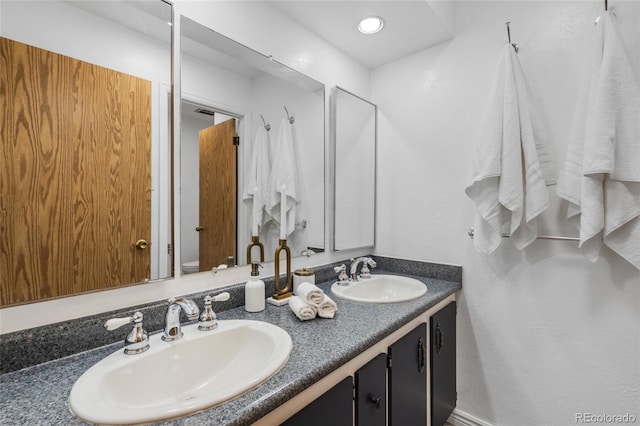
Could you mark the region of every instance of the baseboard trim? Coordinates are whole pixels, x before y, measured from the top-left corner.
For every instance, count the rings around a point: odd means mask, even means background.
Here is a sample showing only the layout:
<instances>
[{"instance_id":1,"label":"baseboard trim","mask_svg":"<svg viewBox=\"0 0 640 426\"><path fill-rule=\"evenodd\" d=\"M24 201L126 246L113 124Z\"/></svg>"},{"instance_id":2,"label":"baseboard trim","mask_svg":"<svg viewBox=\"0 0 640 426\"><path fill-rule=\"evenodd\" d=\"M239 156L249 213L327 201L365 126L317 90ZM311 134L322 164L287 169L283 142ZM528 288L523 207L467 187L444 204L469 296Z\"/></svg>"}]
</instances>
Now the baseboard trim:
<instances>
[{"instance_id":1,"label":"baseboard trim","mask_svg":"<svg viewBox=\"0 0 640 426\"><path fill-rule=\"evenodd\" d=\"M455 426L492 426L491 424L486 422L471 415L462 411L455 409L452 413L447 422Z\"/></svg>"}]
</instances>

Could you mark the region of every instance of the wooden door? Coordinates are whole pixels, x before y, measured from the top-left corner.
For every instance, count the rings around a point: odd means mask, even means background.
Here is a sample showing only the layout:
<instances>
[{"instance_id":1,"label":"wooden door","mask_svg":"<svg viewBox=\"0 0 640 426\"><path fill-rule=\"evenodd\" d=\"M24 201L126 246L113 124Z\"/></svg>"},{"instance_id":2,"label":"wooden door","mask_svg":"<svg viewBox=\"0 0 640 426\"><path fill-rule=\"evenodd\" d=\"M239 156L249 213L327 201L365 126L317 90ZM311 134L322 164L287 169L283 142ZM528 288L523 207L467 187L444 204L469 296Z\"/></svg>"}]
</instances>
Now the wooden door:
<instances>
[{"instance_id":1,"label":"wooden door","mask_svg":"<svg viewBox=\"0 0 640 426\"><path fill-rule=\"evenodd\" d=\"M426 324L422 323L389 347L388 352L390 359L388 371L389 382L388 393L388 406L389 426L423 426L427 424L427 381L426 350Z\"/></svg>"},{"instance_id":2,"label":"wooden door","mask_svg":"<svg viewBox=\"0 0 640 426\"><path fill-rule=\"evenodd\" d=\"M0 93L2 100L0 162L0 269L1 305L5 306L120 286L141 281L150 275L150 249L138 250L134 243L140 238L150 243L151 198L150 179L151 113L151 84L146 80L0 37Z\"/></svg>"},{"instance_id":3,"label":"wooden door","mask_svg":"<svg viewBox=\"0 0 640 426\"><path fill-rule=\"evenodd\" d=\"M236 247L237 171L237 146L233 144L236 133L236 119L229 120L199 131L199 167L200 171L199 184L199 263L200 271L206 271L221 264L227 264L227 256L236 256Z\"/></svg>"},{"instance_id":4,"label":"wooden door","mask_svg":"<svg viewBox=\"0 0 640 426\"><path fill-rule=\"evenodd\" d=\"M443 426L455 408L457 399L456 380L456 302L452 302L431 317L430 330L431 404L431 426Z\"/></svg>"}]
</instances>

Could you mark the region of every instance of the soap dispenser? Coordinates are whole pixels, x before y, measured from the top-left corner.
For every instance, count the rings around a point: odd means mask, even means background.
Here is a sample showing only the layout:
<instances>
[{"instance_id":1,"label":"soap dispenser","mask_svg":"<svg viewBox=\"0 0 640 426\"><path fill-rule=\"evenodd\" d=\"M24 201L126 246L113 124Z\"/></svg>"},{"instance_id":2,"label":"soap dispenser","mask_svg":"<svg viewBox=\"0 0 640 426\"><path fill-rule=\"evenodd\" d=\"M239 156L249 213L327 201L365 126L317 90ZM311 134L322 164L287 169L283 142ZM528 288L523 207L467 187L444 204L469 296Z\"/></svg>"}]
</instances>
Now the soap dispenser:
<instances>
[{"instance_id":1,"label":"soap dispenser","mask_svg":"<svg viewBox=\"0 0 640 426\"><path fill-rule=\"evenodd\" d=\"M245 287L245 310L249 312L259 312L265 310L265 283L260 279L259 268L263 266L257 262L252 262L251 267L251 276Z\"/></svg>"}]
</instances>

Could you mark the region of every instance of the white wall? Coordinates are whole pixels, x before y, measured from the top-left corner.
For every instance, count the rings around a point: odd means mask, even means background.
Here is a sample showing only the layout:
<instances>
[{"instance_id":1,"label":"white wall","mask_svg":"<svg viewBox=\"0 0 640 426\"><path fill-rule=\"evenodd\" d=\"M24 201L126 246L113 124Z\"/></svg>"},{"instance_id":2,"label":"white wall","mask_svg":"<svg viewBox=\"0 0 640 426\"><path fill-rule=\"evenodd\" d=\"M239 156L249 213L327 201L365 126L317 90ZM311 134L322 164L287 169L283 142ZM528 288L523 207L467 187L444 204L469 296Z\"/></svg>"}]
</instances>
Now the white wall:
<instances>
[{"instance_id":1,"label":"white wall","mask_svg":"<svg viewBox=\"0 0 640 426\"><path fill-rule=\"evenodd\" d=\"M292 20L265 2L240 1L222 1L208 2L179 0L174 2L176 15L182 14L275 59L325 84L327 88L325 95L325 113L327 118L325 126L325 141L328 137L329 88L338 85L364 97L369 97L370 83L369 70ZM241 267L222 272L215 276L205 273L180 277L178 260L175 279L140 285L114 290L1 309L0 314L0 334L75 318L175 296L213 288L248 279L250 271L249 267ZM368 253L370 250L353 250L335 254L328 252L317 254L308 261L302 258L294 259L292 269L305 265L310 266L323 264ZM328 201L325 205L325 247L329 248L330 208ZM269 264L261 271L265 277L273 274L273 264ZM325 162L325 192L329 186L329 165ZM179 245L177 243L174 251L176 259L180 259ZM181 240L178 227L174 234L176 243ZM181 218L177 208L174 212L177 222ZM181 185L176 176L176 189ZM174 198L179 203L179 192ZM174 161L179 162L179 154Z\"/></svg>"},{"instance_id":2,"label":"white wall","mask_svg":"<svg viewBox=\"0 0 640 426\"><path fill-rule=\"evenodd\" d=\"M488 423L498 425L557 425L576 424L576 413L640 414L640 272L607 249L594 265L580 254L575 242L538 240L521 253L507 241L489 258L476 253L467 234L474 217L474 207L463 191L469 181L473 150L500 50L506 40L505 21L511 20L512 39L521 46L519 56L529 80L544 107L554 139L554 156L561 165L576 98L586 35L604 6L601 2L474 2L457 3L456 38L372 71L372 99L379 107L379 162L378 191L377 254L463 265L463 288L458 308L458 409ZM617 1L608 3L617 14L629 52L633 53L635 69L640 71L640 3ZM574 235L564 226L554 186L551 189L553 207L545 213L541 234Z\"/></svg>"}]
</instances>

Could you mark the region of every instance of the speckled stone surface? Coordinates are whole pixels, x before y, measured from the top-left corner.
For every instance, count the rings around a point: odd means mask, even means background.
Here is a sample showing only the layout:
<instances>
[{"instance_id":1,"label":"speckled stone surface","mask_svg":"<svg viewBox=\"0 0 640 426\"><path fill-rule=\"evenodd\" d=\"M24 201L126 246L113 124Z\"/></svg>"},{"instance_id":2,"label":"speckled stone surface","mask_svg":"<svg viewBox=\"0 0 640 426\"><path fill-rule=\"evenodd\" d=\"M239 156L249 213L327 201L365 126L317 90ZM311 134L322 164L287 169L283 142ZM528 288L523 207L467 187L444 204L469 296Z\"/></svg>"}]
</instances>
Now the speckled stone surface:
<instances>
[{"instance_id":1,"label":"speckled stone surface","mask_svg":"<svg viewBox=\"0 0 640 426\"><path fill-rule=\"evenodd\" d=\"M247 313L242 306L218 313L219 319L249 319L269 322L286 330L293 339L293 350L289 360L280 372L259 387L231 401L198 414L162 423L174 425L245 425L257 420L400 327L461 288L460 280L453 281L428 278L417 274L413 276L427 285L429 293L413 301L391 304L363 304L332 297L339 307L335 319L319 319L303 322L299 321L287 306L279 307L268 305L265 311L258 313ZM83 372L110 353L121 349L122 343L115 343L64 358L29 367L0 376L0 424L12 425L33 424L83 424L70 414L67 405L68 395L74 383ZM400 273L411 276L403 271L410 267L419 272L430 270L432 264L417 265L413 262L394 270L378 270L377 273ZM334 279L318 285L331 296L329 288ZM259 353L255 360L259 363ZM3 338L2 345L7 344Z\"/></svg>"}]
</instances>

